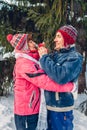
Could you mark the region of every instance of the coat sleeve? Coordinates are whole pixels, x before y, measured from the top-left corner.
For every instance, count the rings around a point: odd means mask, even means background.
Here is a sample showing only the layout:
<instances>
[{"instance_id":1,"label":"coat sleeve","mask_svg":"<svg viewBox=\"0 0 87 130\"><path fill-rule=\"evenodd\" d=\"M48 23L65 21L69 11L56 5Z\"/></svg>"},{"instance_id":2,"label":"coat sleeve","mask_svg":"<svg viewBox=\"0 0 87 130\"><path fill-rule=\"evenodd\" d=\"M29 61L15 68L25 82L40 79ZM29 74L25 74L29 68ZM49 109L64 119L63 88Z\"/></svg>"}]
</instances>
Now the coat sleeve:
<instances>
[{"instance_id":1,"label":"coat sleeve","mask_svg":"<svg viewBox=\"0 0 87 130\"><path fill-rule=\"evenodd\" d=\"M71 82L64 85L61 85L55 82L46 75L43 70L39 69L39 70L34 69L34 65L35 67L34 63L33 65L29 64L24 65L26 64L21 64L20 67L21 65L21 69L20 73L22 76L24 78L28 81L35 85L36 87L43 88L45 90L51 91L64 92L71 92L74 87L74 84L72 83Z\"/></svg>"},{"instance_id":2,"label":"coat sleeve","mask_svg":"<svg viewBox=\"0 0 87 130\"><path fill-rule=\"evenodd\" d=\"M60 84L65 84L65 83L77 80L78 77L82 69L82 57L78 55L73 56L72 58L72 56L70 57L60 65L61 64L56 63L47 55L43 55L41 59L40 60L41 66L44 71L45 71L48 76L56 82Z\"/></svg>"}]
</instances>

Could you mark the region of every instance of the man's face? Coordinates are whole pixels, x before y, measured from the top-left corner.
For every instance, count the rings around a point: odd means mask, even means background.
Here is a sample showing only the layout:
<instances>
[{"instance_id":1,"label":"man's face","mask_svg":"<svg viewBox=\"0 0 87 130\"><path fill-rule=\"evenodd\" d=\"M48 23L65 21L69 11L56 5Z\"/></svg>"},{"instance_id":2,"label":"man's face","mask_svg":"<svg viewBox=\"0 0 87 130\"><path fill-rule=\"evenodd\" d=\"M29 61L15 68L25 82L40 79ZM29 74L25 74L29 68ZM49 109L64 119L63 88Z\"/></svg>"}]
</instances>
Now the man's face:
<instances>
[{"instance_id":1,"label":"man's face","mask_svg":"<svg viewBox=\"0 0 87 130\"><path fill-rule=\"evenodd\" d=\"M59 32L57 32L55 37L54 40L55 44L55 48L56 50L60 50L60 49L64 48L64 39L61 33Z\"/></svg>"}]
</instances>

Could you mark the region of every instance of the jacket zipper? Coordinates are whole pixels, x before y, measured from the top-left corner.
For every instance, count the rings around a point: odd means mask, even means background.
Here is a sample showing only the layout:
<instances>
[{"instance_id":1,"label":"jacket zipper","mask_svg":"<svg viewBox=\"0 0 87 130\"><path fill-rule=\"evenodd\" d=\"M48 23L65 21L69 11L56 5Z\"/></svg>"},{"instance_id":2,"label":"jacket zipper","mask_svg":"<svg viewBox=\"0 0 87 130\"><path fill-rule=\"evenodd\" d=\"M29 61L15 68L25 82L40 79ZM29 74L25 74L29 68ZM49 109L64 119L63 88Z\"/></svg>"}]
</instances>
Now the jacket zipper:
<instances>
[{"instance_id":1,"label":"jacket zipper","mask_svg":"<svg viewBox=\"0 0 87 130\"><path fill-rule=\"evenodd\" d=\"M37 102L35 103L33 111L34 111L34 110L38 103L40 98L41 97L39 96ZM39 95L40 95L40 88L39 90Z\"/></svg>"},{"instance_id":2,"label":"jacket zipper","mask_svg":"<svg viewBox=\"0 0 87 130\"><path fill-rule=\"evenodd\" d=\"M29 107L32 108L32 104L34 100L35 96L35 91L33 91L31 95L30 100Z\"/></svg>"},{"instance_id":3,"label":"jacket zipper","mask_svg":"<svg viewBox=\"0 0 87 130\"><path fill-rule=\"evenodd\" d=\"M55 96L56 100L59 100L59 93L57 92L56 91Z\"/></svg>"}]
</instances>

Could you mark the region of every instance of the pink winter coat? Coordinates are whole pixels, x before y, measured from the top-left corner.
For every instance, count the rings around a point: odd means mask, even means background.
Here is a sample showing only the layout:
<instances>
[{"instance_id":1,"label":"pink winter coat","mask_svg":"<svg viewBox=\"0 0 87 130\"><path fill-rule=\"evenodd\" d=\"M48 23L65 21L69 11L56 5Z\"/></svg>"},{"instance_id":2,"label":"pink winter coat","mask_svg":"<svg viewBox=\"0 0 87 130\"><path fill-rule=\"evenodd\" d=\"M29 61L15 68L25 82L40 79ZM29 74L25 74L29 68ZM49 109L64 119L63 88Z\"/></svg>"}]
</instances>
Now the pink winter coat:
<instances>
[{"instance_id":1,"label":"pink winter coat","mask_svg":"<svg viewBox=\"0 0 87 130\"><path fill-rule=\"evenodd\" d=\"M31 61L25 58L21 57L20 57L16 59L16 63L14 69L14 113L20 115L28 115L35 114L39 112L40 98L40 89L35 86L35 85L28 81L27 81L25 76L23 75L29 71L35 70L34 69L34 62ZM32 53L29 53L31 56L36 57L36 55Z\"/></svg>"},{"instance_id":2,"label":"pink winter coat","mask_svg":"<svg viewBox=\"0 0 87 130\"><path fill-rule=\"evenodd\" d=\"M40 99L40 89L38 88L42 88L51 91L64 92L68 92L72 91L73 87L74 87L73 83L68 83L64 85L60 85L56 83L47 76L48 75L43 74L39 76L37 76L33 78L29 78L27 75L27 73L31 73L43 72L43 70L41 70L39 66L36 62L32 61L32 56L33 58L35 57L36 59L36 55L31 54L33 55L28 54L20 53L19 54L16 58L16 63L14 69L14 113L20 115L30 115L34 114L39 113ZM30 55L31 59L28 58L29 55Z\"/></svg>"}]
</instances>

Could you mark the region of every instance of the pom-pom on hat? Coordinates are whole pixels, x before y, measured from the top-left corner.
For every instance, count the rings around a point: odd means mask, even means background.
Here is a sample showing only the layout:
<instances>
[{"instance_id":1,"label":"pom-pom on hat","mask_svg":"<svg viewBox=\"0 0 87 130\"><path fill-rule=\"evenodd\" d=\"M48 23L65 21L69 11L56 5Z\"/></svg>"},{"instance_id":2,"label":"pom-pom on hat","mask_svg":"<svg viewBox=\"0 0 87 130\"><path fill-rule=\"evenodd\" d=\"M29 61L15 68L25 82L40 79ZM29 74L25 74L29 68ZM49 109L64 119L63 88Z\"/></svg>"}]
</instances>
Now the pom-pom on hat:
<instances>
[{"instance_id":1,"label":"pom-pom on hat","mask_svg":"<svg viewBox=\"0 0 87 130\"><path fill-rule=\"evenodd\" d=\"M59 31L62 35L64 39L64 43L65 47L66 47L75 43L76 42L77 34L77 30L71 25L66 25L64 26L63 26L57 30L58 33Z\"/></svg>"},{"instance_id":2,"label":"pom-pom on hat","mask_svg":"<svg viewBox=\"0 0 87 130\"><path fill-rule=\"evenodd\" d=\"M20 50L28 50L27 39L28 34L19 34L11 35L13 34L8 34L7 37L7 41L10 42L10 43L15 49Z\"/></svg>"},{"instance_id":3,"label":"pom-pom on hat","mask_svg":"<svg viewBox=\"0 0 87 130\"><path fill-rule=\"evenodd\" d=\"M7 37L8 42L10 42L12 40L13 36L12 34L8 34Z\"/></svg>"}]
</instances>

